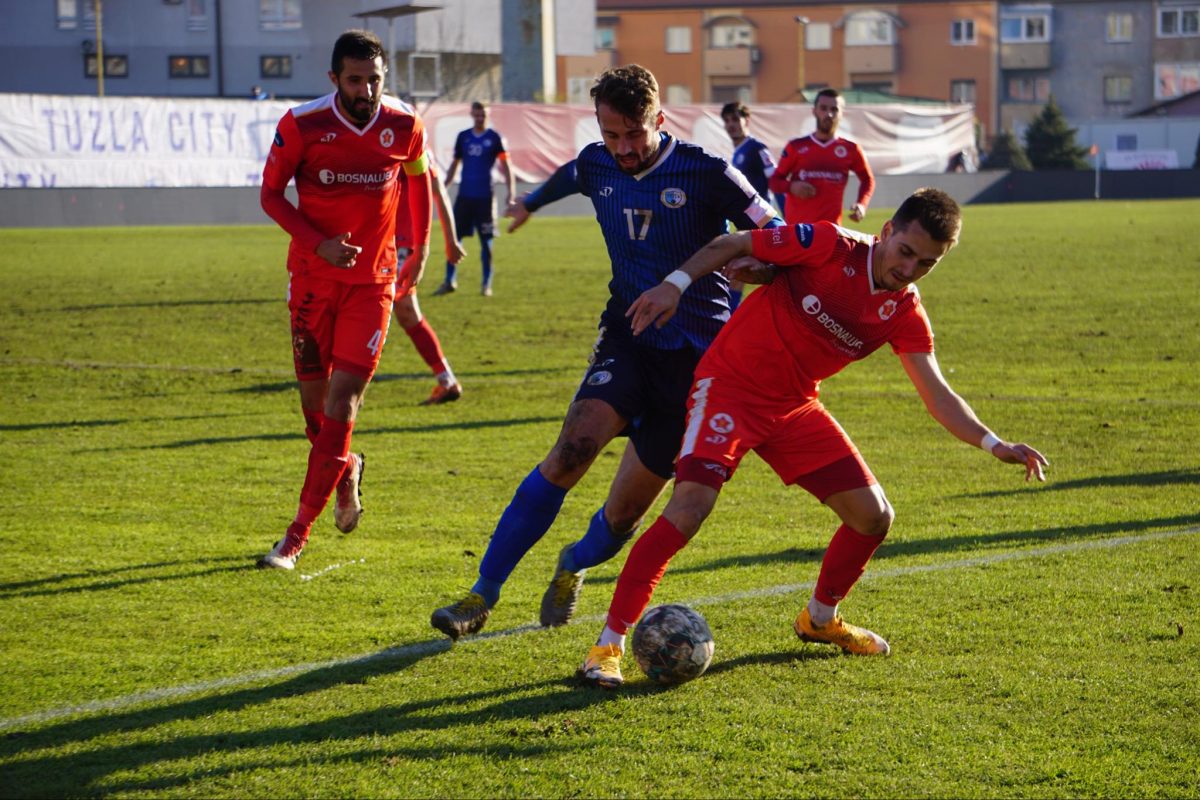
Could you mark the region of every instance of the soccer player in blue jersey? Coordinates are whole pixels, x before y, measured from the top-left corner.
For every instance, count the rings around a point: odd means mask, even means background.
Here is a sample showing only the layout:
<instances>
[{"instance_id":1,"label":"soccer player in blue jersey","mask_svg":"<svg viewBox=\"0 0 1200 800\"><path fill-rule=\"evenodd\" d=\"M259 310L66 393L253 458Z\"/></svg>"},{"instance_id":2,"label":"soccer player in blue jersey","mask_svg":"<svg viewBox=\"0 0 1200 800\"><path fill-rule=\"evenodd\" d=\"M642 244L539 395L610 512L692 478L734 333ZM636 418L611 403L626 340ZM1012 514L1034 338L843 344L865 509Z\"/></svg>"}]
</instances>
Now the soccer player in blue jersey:
<instances>
[{"instance_id":1,"label":"soccer player in blue jersey","mask_svg":"<svg viewBox=\"0 0 1200 800\"><path fill-rule=\"evenodd\" d=\"M738 102L729 102L722 107L721 114L725 129L735 148L731 161L734 166L741 171L761 197L771 198L767 182L774 173L776 165L767 145L759 140L749 135L748 128L751 112L745 104ZM735 281L731 283L731 310L739 304L742 296L742 283ZM782 210L782 202L777 201L778 207Z\"/></svg>"},{"instance_id":2,"label":"soccer player in blue jersey","mask_svg":"<svg viewBox=\"0 0 1200 800\"><path fill-rule=\"evenodd\" d=\"M506 184L507 192L506 205L511 204L516 197L514 176L509 164L507 150L503 137L496 131L487 126L488 110L484 103L477 101L470 106L474 126L459 133L455 143L454 158L446 174L445 185L451 185L461 163L462 171L460 185L454 205L455 222L459 235L464 239L474 232L479 234L482 268L481 292L485 296L492 296L492 267L491 244L495 231L495 201L492 186L492 168L498 163ZM445 281L434 291L434 295L449 294L457 289L457 264L447 260Z\"/></svg>"},{"instance_id":3,"label":"soccer player in blue jersey","mask_svg":"<svg viewBox=\"0 0 1200 800\"><path fill-rule=\"evenodd\" d=\"M430 623L453 639L480 631L499 598L501 588L519 561L553 524L566 494L584 475L602 449L614 438L624 434L629 440L604 505L595 513L583 538L563 548L541 606L542 625L564 625L574 612L586 569L616 555L671 478L685 425L685 408L695 363L729 317L728 282L717 273L698 280L684 296L677 314L664 326L633 337L625 312L641 293L665 279L685 285L676 267L726 229L727 219L742 229L780 225L774 210L737 171L724 161L661 130L664 121L655 77L637 64L605 70L591 89L603 141L589 145L538 189L509 207L513 231L541 206L578 191L592 200L612 264L611 296L599 321L599 332L588 370L567 412L559 437L547 457L525 477L498 522L479 568L479 578L464 599L435 611Z\"/></svg>"}]
</instances>

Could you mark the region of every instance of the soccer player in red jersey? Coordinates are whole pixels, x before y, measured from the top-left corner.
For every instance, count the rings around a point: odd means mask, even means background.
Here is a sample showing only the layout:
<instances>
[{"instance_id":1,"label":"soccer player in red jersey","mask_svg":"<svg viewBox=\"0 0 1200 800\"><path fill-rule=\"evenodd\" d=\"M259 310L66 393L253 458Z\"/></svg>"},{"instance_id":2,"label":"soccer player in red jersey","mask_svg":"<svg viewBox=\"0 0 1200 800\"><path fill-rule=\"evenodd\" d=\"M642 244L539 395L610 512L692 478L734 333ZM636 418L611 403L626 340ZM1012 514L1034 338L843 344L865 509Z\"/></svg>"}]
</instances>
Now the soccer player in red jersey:
<instances>
[{"instance_id":1,"label":"soccer player in red jersey","mask_svg":"<svg viewBox=\"0 0 1200 800\"><path fill-rule=\"evenodd\" d=\"M836 135L844 107L844 100L835 89L822 89L816 97L813 110L817 129L811 134L788 142L769 181L771 191L785 195L784 219L788 224L822 221L841 223L843 197L849 173L853 172L860 181L856 202L849 216L855 222L863 220L875 186L874 176L859 144Z\"/></svg>"},{"instance_id":2,"label":"soccer player in red jersey","mask_svg":"<svg viewBox=\"0 0 1200 800\"><path fill-rule=\"evenodd\" d=\"M853 654L888 654L890 645L876 633L845 623L837 610L892 525L893 509L854 444L818 399L819 382L888 343L896 353L930 414L950 433L1005 462L1025 465L1026 476L1044 480L1045 457L1027 444L1005 442L993 434L944 380L933 352L933 333L914 284L935 267L957 241L962 218L956 201L937 189L921 189L905 200L876 238L824 222L723 235L696 253L679 269L692 280L729 265L729 270L752 276L765 262L778 265L778 273L767 287L750 295L697 365L672 495L662 514L633 547L619 577L604 631L579 672L588 681L610 689L621 684L620 662L626 630L641 617L671 558L696 534L744 455L754 449L787 484L802 487L838 514L842 521L825 554L812 598L792 627L802 640L831 643ZM666 281L642 294L628 309L635 335L670 319L679 303L681 282Z\"/></svg>"},{"instance_id":3,"label":"soccer player in red jersey","mask_svg":"<svg viewBox=\"0 0 1200 800\"><path fill-rule=\"evenodd\" d=\"M418 353L431 369L437 381L429 397L422 401L420 405L433 405L452 402L461 398L463 390L443 352L437 335L422 313L417 300L417 286L422 276L411 270L403 269L397 279L394 309L396 320L408 336ZM457 264L466 254L458 236L449 196L431 154L426 153L434 201L441 224L448 263ZM396 240L399 260L404 261L410 253L411 234L407 218L398 220Z\"/></svg>"},{"instance_id":4,"label":"soccer player in red jersey","mask_svg":"<svg viewBox=\"0 0 1200 800\"><path fill-rule=\"evenodd\" d=\"M258 563L260 567L291 569L306 544L312 524L337 486L335 523L344 533L355 529L362 512L359 494L364 456L350 453L351 434L367 385L375 371L386 336L398 273L395 236L403 179L411 223L412 251L403 269L419 275L428 256L431 204L424 126L411 107L381 94L386 67L384 47L374 33L349 30L334 43L330 76L335 92L289 111L280 121L264 171L261 202L266 213L291 235L287 266L290 278L288 293L294 363L311 450L297 513L283 538ZM283 190L294 177L300 206L288 202Z\"/></svg>"}]
</instances>

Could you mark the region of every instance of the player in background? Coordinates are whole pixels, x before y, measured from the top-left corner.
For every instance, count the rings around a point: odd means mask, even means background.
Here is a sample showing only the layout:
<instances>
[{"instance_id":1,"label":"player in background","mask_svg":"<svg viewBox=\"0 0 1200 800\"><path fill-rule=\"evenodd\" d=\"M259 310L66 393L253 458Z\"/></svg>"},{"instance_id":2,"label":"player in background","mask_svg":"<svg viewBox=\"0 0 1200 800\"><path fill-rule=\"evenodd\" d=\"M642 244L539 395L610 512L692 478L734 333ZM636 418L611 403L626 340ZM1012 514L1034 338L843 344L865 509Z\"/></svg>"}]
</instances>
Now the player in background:
<instances>
[{"instance_id":1,"label":"player in background","mask_svg":"<svg viewBox=\"0 0 1200 800\"><path fill-rule=\"evenodd\" d=\"M766 144L749 135L748 129L751 112L745 104L738 102L729 102L722 107L721 114L725 129L735 148L730 162L743 173L761 197L771 198L768 183L776 168L774 160ZM736 308L742 297L743 285L735 280L731 285L731 310Z\"/></svg>"},{"instance_id":2,"label":"player in background","mask_svg":"<svg viewBox=\"0 0 1200 800\"><path fill-rule=\"evenodd\" d=\"M479 578L464 599L433 612L431 624L454 639L481 630L513 568L552 525L569 490L584 476L602 449L617 435L629 437L605 504L594 514L582 539L562 547L552 579L542 601L540 620L546 626L566 624L573 613L587 568L608 560L622 548L673 474L684 421L687 393L698 358L729 317L728 283L720 274L697 281L677 315L666 325L634 340L625 314L629 306L643 291L657 284L704 244L725 231L727 219L741 228L778 224L773 208L726 162L661 130L664 120L655 76L637 64L606 70L590 89L603 141L590 144L541 186L508 209L514 231L542 206L578 191L591 198L611 262L610 298L601 316L589 368L568 409L559 437L547 457L524 478L497 524L479 568Z\"/></svg>"},{"instance_id":3,"label":"player in background","mask_svg":"<svg viewBox=\"0 0 1200 800\"><path fill-rule=\"evenodd\" d=\"M836 134L844 108L844 100L835 89L823 89L816 95L813 110L817 129L811 134L788 142L769 184L772 191L786 194L784 217L788 224L826 220L840 225L844 193L849 173L854 172L860 182L856 201L850 212L851 221L862 221L875 188L874 178L861 146Z\"/></svg>"},{"instance_id":4,"label":"player in background","mask_svg":"<svg viewBox=\"0 0 1200 800\"><path fill-rule=\"evenodd\" d=\"M330 77L336 91L287 112L279 123L265 167L261 195L262 207L291 237L287 260L293 356L310 450L297 514L281 540L259 562L259 566L292 570L309 537L310 529L336 487L335 524L345 533L357 527L362 509L359 497L364 458L350 452L351 435L366 387L375 371L386 336L398 273L395 237L403 179L411 228L411 253L403 271L419 275L429 252L431 201L424 126L410 105L382 95L387 56L379 38L367 31L347 31L334 44ZM294 177L300 206L289 203L283 190Z\"/></svg>"},{"instance_id":5,"label":"player in background","mask_svg":"<svg viewBox=\"0 0 1200 800\"><path fill-rule=\"evenodd\" d=\"M516 196L514 176L509 164L507 150L503 137L497 132L487 126L488 110L484 103L477 101L471 105L473 127L460 132L456 138L453 160L447 172L445 185L452 184L461 163L462 174L458 193L454 203L454 212L457 229L461 237L469 237L474 232L478 232L482 269L481 294L491 297L493 271L491 245L495 232L495 202L491 177L493 166L498 163L506 185L507 192L506 205L511 204ZM457 288L457 267L455 263L447 261L445 281L434 291L435 296L454 292Z\"/></svg>"},{"instance_id":6,"label":"player in background","mask_svg":"<svg viewBox=\"0 0 1200 800\"><path fill-rule=\"evenodd\" d=\"M442 350L438 337L422 313L417 300L417 286L422 276L405 269L397 276L396 297L393 307L396 319L410 339L418 353L431 369L437 381L430 395L420 405L432 405L455 401L461 397L463 390ZM439 176L432 154L427 151L426 155L433 197L441 224L448 263L457 264L466 254L458 238L449 196ZM411 251L409 245L411 234L407 214L397 220L396 244L398 261L405 262Z\"/></svg>"},{"instance_id":7,"label":"player in background","mask_svg":"<svg viewBox=\"0 0 1200 800\"><path fill-rule=\"evenodd\" d=\"M578 672L588 681L610 689L622 684L620 664L627 629L639 620L671 559L697 532L744 455L753 449L787 485L800 486L837 513L841 521L824 556L813 595L792 626L801 640L833 644L854 655L889 654L889 644L874 632L845 623L837 610L893 524L893 509L854 444L818 399L819 382L889 343L931 415L951 434L1007 463L1024 465L1027 476L1044 480L1045 457L1028 445L1005 442L994 434L944 380L934 353L932 330L914 284L933 269L958 240L962 220L958 203L938 189L920 189L904 201L876 238L824 222L728 234L707 245L680 268L686 279L699 280L728 264L733 271L762 262L778 265L778 274L768 286L750 295L700 361L689 401L689 414L671 497L662 514L633 546L619 577L603 632ZM635 337L668 323L689 292L686 281L667 280L638 297L628 310Z\"/></svg>"}]
</instances>

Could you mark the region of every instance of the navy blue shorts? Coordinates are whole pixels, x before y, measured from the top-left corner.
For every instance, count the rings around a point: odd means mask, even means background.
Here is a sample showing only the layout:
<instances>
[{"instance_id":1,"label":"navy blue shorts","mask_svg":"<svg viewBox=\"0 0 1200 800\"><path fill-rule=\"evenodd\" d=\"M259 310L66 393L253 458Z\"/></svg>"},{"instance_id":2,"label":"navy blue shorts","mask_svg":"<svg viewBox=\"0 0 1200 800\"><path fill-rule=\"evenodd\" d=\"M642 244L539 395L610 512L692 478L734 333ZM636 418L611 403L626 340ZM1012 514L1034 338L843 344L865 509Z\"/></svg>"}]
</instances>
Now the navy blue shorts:
<instances>
[{"instance_id":1,"label":"navy blue shorts","mask_svg":"<svg viewBox=\"0 0 1200 800\"><path fill-rule=\"evenodd\" d=\"M495 236L495 211L494 198L477 198L458 196L455 201L453 209L456 228L460 239L464 239L477 231L481 238Z\"/></svg>"},{"instance_id":2,"label":"navy blue shorts","mask_svg":"<svg viewBox=\"0 0 1200 800\"><path fill-rule=\"evenodd\" d=\"M663 350L637 344L627 332L609 335L602 329L587 372L574 399L598 399L607 403L631 423L619 434L629 437L640 460L649 470L666 479L672 478L685 427L687 401L699 355L694 349Z\"/></svg>"}]
</instances>

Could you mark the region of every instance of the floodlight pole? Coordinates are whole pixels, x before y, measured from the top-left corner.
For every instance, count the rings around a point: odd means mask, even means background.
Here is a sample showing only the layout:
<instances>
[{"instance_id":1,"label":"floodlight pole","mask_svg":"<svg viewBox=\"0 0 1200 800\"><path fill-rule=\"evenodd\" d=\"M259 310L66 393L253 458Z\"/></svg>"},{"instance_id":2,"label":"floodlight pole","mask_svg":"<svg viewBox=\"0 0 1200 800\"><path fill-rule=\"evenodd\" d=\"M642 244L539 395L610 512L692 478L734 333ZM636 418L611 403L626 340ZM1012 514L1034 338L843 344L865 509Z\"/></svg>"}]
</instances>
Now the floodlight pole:
<instances>
[{"instance_id":1,"label":"floodlight pole","mask_svg":"<svg viewBox=\"0 0 1200 800\"><path fill-rule=\"evenodd\" d=\"M806 83L806 35L807 29L810 19L806 16L795 16L795 21L798 27L797 68L797 90L800 94L802 102L807 99L804 91Z\"/></svg>"}]
</instances>

